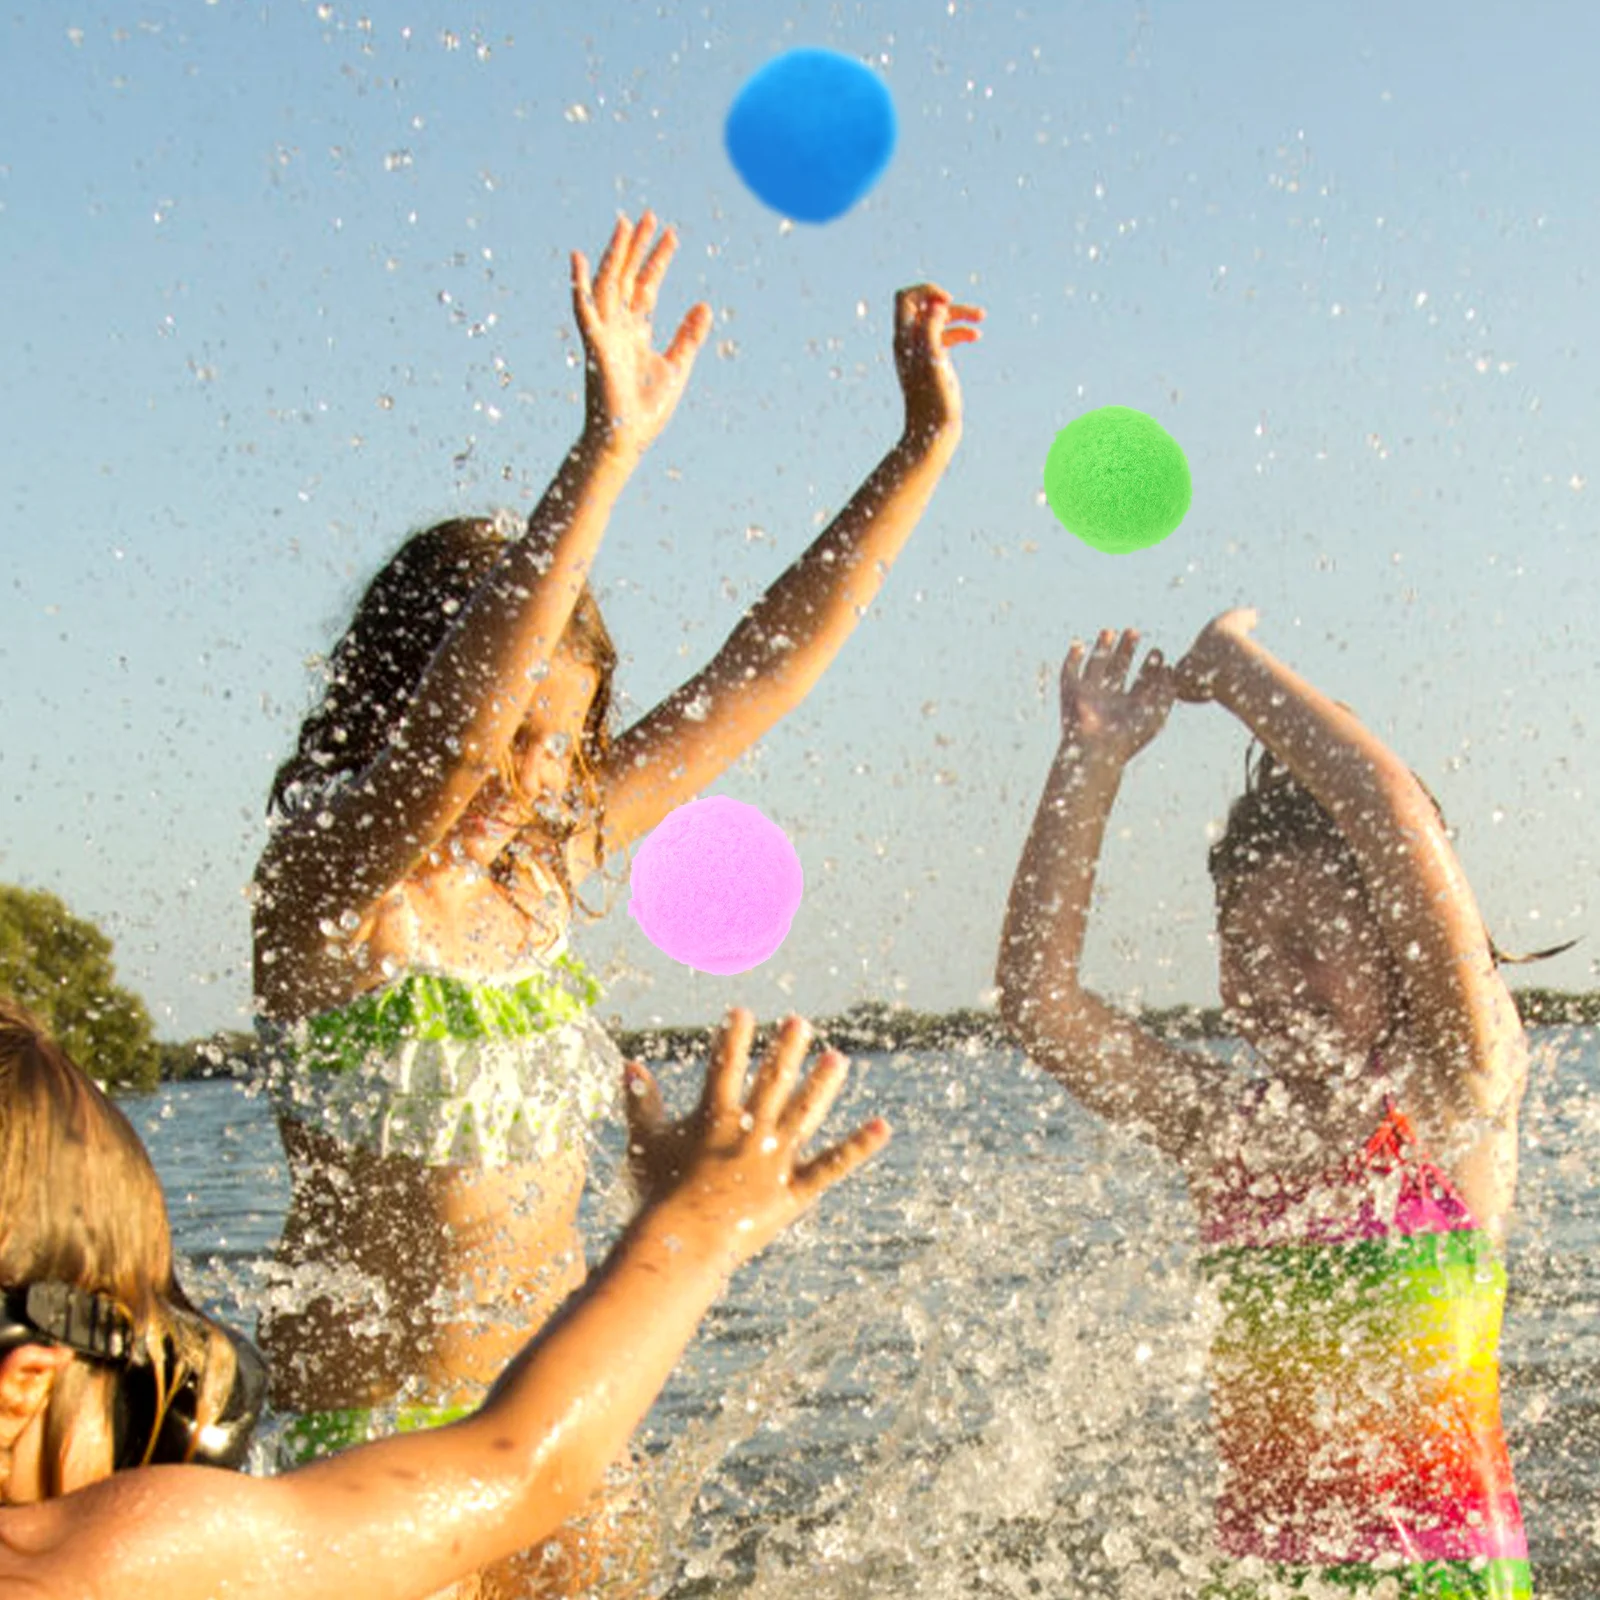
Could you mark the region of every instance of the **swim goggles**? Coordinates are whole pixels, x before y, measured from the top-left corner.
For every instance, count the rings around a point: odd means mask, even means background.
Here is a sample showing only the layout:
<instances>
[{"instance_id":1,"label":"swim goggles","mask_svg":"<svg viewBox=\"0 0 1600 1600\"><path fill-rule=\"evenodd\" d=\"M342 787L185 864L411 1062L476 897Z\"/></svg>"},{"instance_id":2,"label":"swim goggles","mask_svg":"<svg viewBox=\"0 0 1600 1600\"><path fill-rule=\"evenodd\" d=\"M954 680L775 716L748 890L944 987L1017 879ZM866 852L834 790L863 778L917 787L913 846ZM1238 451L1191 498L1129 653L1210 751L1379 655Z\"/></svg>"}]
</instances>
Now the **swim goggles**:
<instances>
[{"instance_id":1,"label":"swim goggles","mask_svg":"<svg viewBox=\"0 0 1600 1600\"><path fill-rule=\"evenodd\" d=\"M0 1355L22 1345L42 1343L68 1347L89 1360L119 1369L114 1411L115 1469L144 1465L191 1463L237 1468L245 1459L250 1437L265 1405L268 1369L259 1351L238 1333L169 1298L163 1305L168 1319L203 1331L223 1333L235 1353L235 1376L229 1395L215 1418L202 1427L196 1414L204 1375L190 1372L178 1378L178 1353L171 1338L162 1341L160 1373L145 1342L136 1338L132 1315L114 1299L60 1282L47 1281L0 1290Z\"/></svg>"}]
</instances>

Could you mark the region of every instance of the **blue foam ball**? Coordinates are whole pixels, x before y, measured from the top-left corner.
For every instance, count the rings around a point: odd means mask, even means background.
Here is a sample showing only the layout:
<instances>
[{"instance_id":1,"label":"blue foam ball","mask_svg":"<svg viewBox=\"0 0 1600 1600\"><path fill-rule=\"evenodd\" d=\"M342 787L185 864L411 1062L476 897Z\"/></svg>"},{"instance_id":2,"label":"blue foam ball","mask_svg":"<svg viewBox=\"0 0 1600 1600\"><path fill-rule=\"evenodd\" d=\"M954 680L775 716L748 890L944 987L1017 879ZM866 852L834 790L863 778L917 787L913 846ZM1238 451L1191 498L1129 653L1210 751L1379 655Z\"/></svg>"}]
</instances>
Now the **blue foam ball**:
<instances>
[{"instance_id":1,"label":"blue foam ball","mask_svg":"<svg viewBox=\"0 0 1600 1600\"><path fill-rule=\"evenodd\" d=\"M764 203L785 216L808 223L826 223L844 214L869 190L887 166L896 140L896 118L888 89L869 68L829 49L802 48L784 53L756 72L742 87L727 115L723 139L730 159L746 184Z\"/></svg>"}]
</instances>

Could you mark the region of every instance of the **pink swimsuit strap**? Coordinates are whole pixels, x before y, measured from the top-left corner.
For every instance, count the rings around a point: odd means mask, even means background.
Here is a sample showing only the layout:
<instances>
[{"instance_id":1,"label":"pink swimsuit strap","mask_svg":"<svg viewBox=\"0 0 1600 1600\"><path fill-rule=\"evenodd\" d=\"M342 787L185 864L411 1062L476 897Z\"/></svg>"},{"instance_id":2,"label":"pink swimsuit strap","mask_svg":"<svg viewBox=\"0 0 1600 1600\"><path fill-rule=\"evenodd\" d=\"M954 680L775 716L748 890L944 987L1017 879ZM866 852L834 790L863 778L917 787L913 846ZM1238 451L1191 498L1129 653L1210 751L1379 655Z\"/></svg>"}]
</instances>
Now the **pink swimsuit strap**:
<instances>
[{"instance_id":1,"label":"pink swimsuit strap","mask_svg":"<svg viewBox=\"0 0 1600 1600\"><path fill-rule=\"evenodd\" d=\"M1408 1117L1390 1100L1377 1130L1341 1167L1309 1179L1296 1179L1251 1171L1238 1156L1214 1172L1214 1191L1202 1225L1202 1239L1207 1249L1286 1243L1286 1231L1302 1244L1336 1244L1368 1239L1474 1229L1478 1224L1446 1172L1423 1153ZM1373 1181L1399 1174L1391 1201L1387 1186Z\"/></svg>"}]
</instances>

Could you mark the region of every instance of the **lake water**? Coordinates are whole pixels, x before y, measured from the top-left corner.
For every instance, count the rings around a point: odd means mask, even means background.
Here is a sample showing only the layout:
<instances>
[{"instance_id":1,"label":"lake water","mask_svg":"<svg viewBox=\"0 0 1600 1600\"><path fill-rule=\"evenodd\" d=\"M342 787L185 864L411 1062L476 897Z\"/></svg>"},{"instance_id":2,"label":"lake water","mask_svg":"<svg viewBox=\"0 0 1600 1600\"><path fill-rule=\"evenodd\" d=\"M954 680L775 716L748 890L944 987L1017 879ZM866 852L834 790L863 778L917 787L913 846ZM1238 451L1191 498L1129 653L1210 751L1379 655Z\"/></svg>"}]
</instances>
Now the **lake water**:
<instances>
[{"instance_id":1,"label":"lake water","mask_svg":"<svg viewBox=\"0 0 1600 1600\"><path fill-rule=\"evenodd\" d=\"M1203 1365L1212 1311L1195 1278L1192 1217L1175 1174L1136 1142L1105 1130L1014 1053L864 1055L833 1127L879 1110L897 1129L888 1152L733 1283L644 1429L670 1526L671 1596L832 1597L1092 1594L1121 1600L1193 1594L1185 1563L1206 1547L1215 1467L1207 1432ZM1504 1411L1532 1545L1537 1593L1549 1600L1594 1600L1600 1588L1600 1276L1600 1202L1591 1152L1600 1147L1600 1029L1551 1029L1536 1033L1503 1354ZM162 1172L192 1294L248 1327L289 1194L281 1153L267 1104L228 1082L176 1085L125 1103ZM614 1135L603 1142L589 1205L595 1254L627 1213ZM667 1072L683 1103L694 1075Z\"/></svg>"}]
</instances>

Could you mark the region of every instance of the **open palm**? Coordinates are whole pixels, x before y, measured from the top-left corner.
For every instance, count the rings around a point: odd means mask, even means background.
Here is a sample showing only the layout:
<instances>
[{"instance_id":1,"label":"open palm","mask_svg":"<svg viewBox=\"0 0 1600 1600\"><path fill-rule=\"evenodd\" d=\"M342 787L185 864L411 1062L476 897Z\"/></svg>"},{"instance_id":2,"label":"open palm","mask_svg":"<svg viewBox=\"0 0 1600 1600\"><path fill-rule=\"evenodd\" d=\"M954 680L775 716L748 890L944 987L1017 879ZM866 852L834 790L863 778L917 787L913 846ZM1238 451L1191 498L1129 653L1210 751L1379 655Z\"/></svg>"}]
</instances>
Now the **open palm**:
<instances>
[{"instance_id":1,"label":"open palm","mask_svg":"<svg viewBox=\"0 0 1600 1600\"><path fill-rule=\"evenodd\" d=\"M1150 650L1131 684L1127 681L1140 639L1136 630L1102 631L1091 648L1075 640L1063 665L1061 676L1061 712L1063 739L1080 746L1108 748L1126 761L1156 737L1167 720L1175 697L1175 682L1159 651Z\"/></svg>"},{"instance_id":2,"label":"open palm","mask_svg":"<svg viewBox=\"0 0 1600 1600\"><path fill-rule=\"evenodd\" d=\"M652 320L661 284L678 244L675 233L668 227L650 249L657 218L647 210L635 224L620 216L593 280L583 252L572 253L573 305L587 359L587 424L610 440L642 452L660 434L679 402L697 354L712 326L711 308L702 301L689 310L664 352L655 350Z\"/></svg>"}]
</instances>

